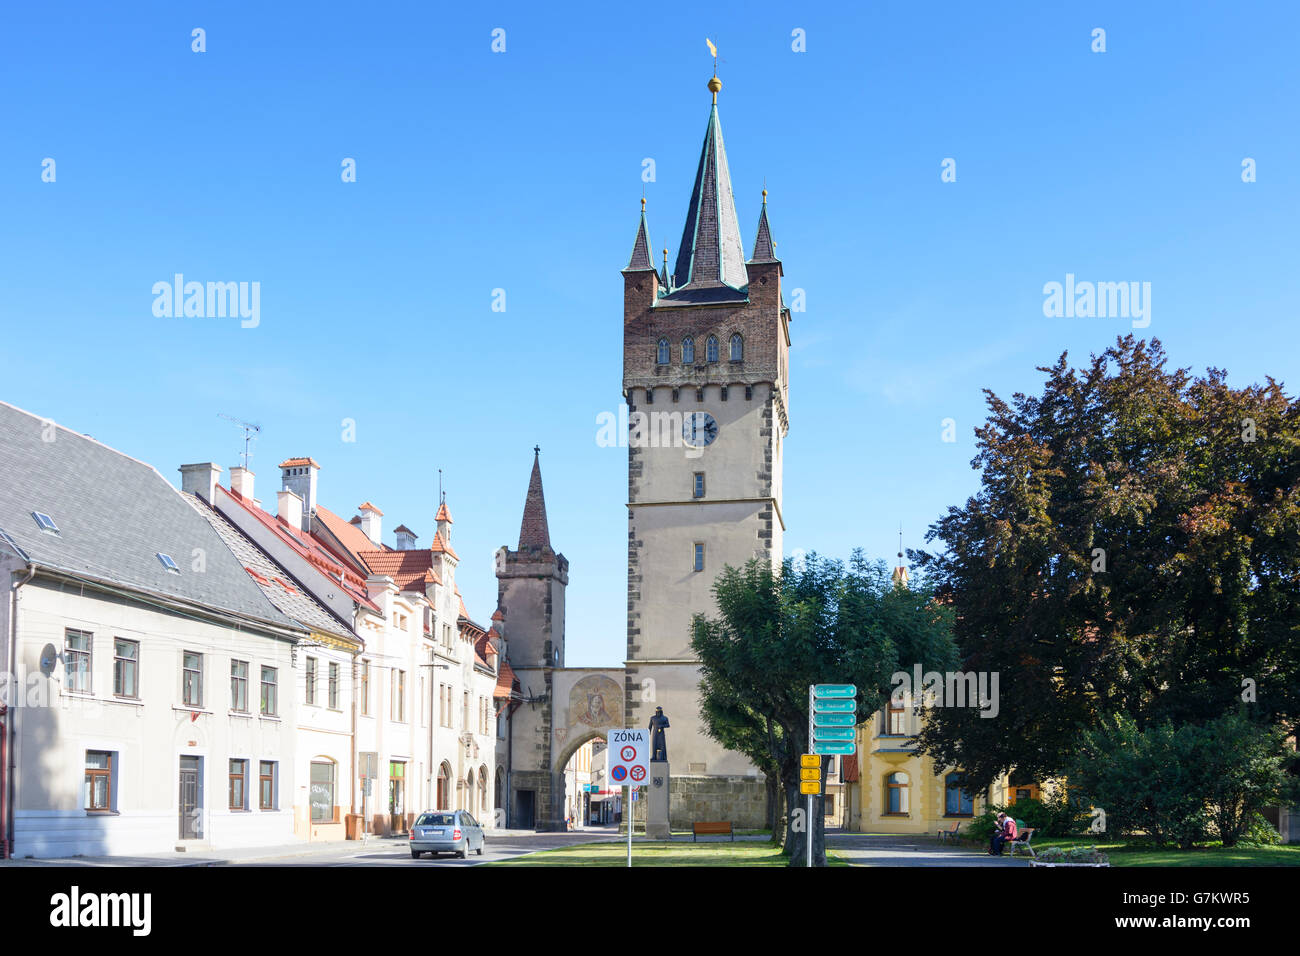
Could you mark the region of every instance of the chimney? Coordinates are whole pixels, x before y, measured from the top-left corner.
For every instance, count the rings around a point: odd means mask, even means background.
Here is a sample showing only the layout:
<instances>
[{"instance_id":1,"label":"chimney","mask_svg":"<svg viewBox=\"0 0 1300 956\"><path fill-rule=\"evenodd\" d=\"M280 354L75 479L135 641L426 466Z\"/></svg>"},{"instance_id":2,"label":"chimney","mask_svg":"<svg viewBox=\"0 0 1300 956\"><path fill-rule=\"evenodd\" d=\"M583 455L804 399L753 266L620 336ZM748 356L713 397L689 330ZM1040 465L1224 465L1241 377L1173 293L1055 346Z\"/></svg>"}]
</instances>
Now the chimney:
<instances>
[{"instance_id":1,"label":"chimney","mask_svg":"<svg viewBox=\"0 0 1300 956\"><path fill-rule=\"evenodd\" d=\"M381 547L382 535L382 517L383 513L368 501L358 507L361 514L359 524L362 531L377 548Z\"/></svg>"},{"instance_id":2,"label":"chimney","mask_svg":"<svg viewBox=\"0 0 1300 956\"><path fill-rule=\"evenodd\" d=\"M255 475L248 468L240 466L230 468L230 476L231 490L245 500L252 503L254 499L254 481Z\"/></svg>"},{"instance_id":3,"label":"chimney","mask_svg":"<svg viewBox=\"0 0 1300 956\"><path fill-rule=\"evenodd\" d=\"M181 490L186 493L198 495L208 504L212 504L221 468L212 462L181 465L179 469L182 476L182 485Z\"/></svg>"},{"instance_id":4,"label":"chimney","mask_svg":"<svg viewBox=\"0 0 1300 956\"><path fill-rule=\"evenodd\" d=\"M317 479L320 466L311 457L289 458L279 465L282 473L282 488L296 494L302 503L300 527L303 532L310 532L311 517L317 503Z\"/></svg>"},{"instance_id":5,"label":"chimney","mask_svg":"<svg viewBox=\"0 0 1300 956\"><path fill-rule=\"evenodd\" d=\"M395 530L397 550L406 551L417 549L415 543L417 535L404 525L399 525Z\"/></svg>"},{"instance_id":6,"label":"chimney","mask_svg":"<svg viewBox=\"0 0 1300 956\"><path fill-rule=\"evenodd\" d=\"M293 491L285 489L278 492L277 497L277 513L280 519L289 527L295 530L302 528L303 522L303 503L301 498Z\"/></svg>"}]
</instances>

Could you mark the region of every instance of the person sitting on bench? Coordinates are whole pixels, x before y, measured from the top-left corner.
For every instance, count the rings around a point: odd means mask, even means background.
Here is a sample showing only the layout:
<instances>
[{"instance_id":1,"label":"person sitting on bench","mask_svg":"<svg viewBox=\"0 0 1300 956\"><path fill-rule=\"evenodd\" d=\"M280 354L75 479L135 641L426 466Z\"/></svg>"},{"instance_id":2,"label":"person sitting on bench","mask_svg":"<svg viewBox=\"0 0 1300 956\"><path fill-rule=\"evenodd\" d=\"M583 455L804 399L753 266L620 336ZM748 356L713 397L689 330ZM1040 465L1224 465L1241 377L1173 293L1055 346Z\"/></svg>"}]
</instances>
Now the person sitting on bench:
<instances>
[{"instance_id":1,"label":"person sitting on bench","mask_svg":"<svg viewBox=\"0 0 1300 956\"><path fill-rule=\"evenodd\" d=\"M989 851L989 855L1001 856L1004 844L1015 840L1018 834L1015 821L1004 812L1000 812L996 819L996 827L992 837Z\"/></svg>"}]
</instances>

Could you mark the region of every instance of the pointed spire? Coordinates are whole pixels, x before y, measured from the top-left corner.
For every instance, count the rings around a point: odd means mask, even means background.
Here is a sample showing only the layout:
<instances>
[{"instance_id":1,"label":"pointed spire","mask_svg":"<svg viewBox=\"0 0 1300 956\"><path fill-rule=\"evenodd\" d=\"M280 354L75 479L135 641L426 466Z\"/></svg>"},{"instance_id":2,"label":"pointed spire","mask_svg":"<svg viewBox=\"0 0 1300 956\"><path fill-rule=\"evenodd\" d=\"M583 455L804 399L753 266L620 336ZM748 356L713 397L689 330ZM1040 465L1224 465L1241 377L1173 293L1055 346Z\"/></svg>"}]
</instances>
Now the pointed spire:
<instances>
[{"instance_id":1,"label":"pointed spire","mask_svg":"<svg viewBox=\"0 0 1300 956\"><path fill-rule=\"evenodd\" d=\"M645 198L640 201L642 206L640 220L632 254L627 267L622 271L626 273L647 270L653 271L654 267L651 256L651 249L645 212Z\"/></svg>"},{"instance_id":2,"label":"pointed spire","mask_svg":"<svg viewBox=\"0 0 1300 956\"><path fill-rule=\"evenodd\" d=\"M764 262L778 262L771 237L770 228L767 215L767 189L762 190L763 199L754 248L750 261L755 263Z\"/></svg>"},{"instance_id":3,"label":"pointed spire","mask_svg":"<svg viewBox=\"0 0 1300 956\"><path fill-rule=\"evenodd\" d=\"M903 530L900 522L899 535L899 550L897 554L898 560L898 565L894 568L892 576L893 584L897 587L908 587L909 573L904 561L903 536Z\"/></svg>"},{"instance_id":4,"label":"pointed spire","mask_svg":"<svg viewBox=\"0 0 1300 956\"><path fill-rule=\"evenodd\" d=\"M540 469L539 458L540 448L535 446L535 458L530 479L521 526L518 551L542 551L551 549Z\"/></svg>"},{"instance_id":5,"label":"pointed spire","mask_svg":"<svg viewBox=\"0 0 1300 956\"><path fill-rule=\"evenodd\" d=\"M722 84L715 77L708 82L715 101L711 109L673 279L674 288L725 285L735 289L745 288L748 282L728 165L716 105L716 95Z\"/></svg>"},{"instance_id":6,"label":"pointed spire","mask_svg":"<svg viewBox=\"0 0 1300 956\"><path fill-rule=\"evenodd\" d=\"M665 293L671 292L670 275L668 271L668 250L665 246L663 250L663 265L659 276L661 286Z\"/></svg>"}]
</instances>

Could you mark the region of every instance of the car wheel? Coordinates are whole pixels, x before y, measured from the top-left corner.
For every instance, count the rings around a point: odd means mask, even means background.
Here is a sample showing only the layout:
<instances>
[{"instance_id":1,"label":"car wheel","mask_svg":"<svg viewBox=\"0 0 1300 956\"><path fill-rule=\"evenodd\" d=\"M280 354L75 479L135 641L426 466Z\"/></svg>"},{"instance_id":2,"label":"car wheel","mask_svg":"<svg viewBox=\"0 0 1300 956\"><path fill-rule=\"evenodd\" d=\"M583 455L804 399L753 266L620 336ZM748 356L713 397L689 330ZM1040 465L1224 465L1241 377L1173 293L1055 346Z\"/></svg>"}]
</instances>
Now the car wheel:
<instances>
[{"instance_id":1,"label":"car wheel","mask_svg":"<svg viewBox=\"0 0 1300 956\"><path fill-rule=\"evenodd\" d=\"M484 845L482 841L476 851L477 855L482 856L483 854Z\"/></svg>"},{"instance_id":2,"label":"car wheel","mask_svg":"<svg viewBox=\"0 0 1300 956\"><path fill-rule=\"evenodd\" d=\"M413 859L417 859L421 856L421 851L411 850L411 856Z\"/></svg>"},{"instance_id":3,"label":"car wheel","mask_svg":"<svg viewBox=\"0 0 1300 956\"><path fill-rule=\"evenodd\" d=\"M458 858L463 859L467 858L468 844L467 842L462 848L458 850L456 854Z\"/></svg>"}]
</instances>

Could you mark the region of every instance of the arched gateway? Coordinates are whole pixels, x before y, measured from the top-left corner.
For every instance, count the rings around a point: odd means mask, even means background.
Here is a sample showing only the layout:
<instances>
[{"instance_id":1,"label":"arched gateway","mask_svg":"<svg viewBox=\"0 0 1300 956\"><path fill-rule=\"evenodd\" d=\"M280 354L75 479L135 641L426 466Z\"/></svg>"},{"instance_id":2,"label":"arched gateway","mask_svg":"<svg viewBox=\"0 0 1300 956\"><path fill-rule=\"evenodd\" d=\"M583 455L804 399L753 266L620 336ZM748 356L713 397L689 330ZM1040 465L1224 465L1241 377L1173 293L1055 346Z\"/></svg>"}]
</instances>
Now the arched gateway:
<instances>
[{"instance_id":1,"label":"arched gateway","mask_svg":"<svg viewBox=\"0 0 1300 956\"><path fill-rule=\"evenodd\" d=\"M506 714L504 752L498 754L498 767L505 767L505 825L513 828L564 829L564 770L570 758L587 740L604 739L607 729L626 726L625 675L621 668L569 668L564 666L564 614L569 562L551 546L536 448L517 551L504 547L496 553L499 610L493 624L504 639L513 688Z\"/></svg>"}]
</instances>

